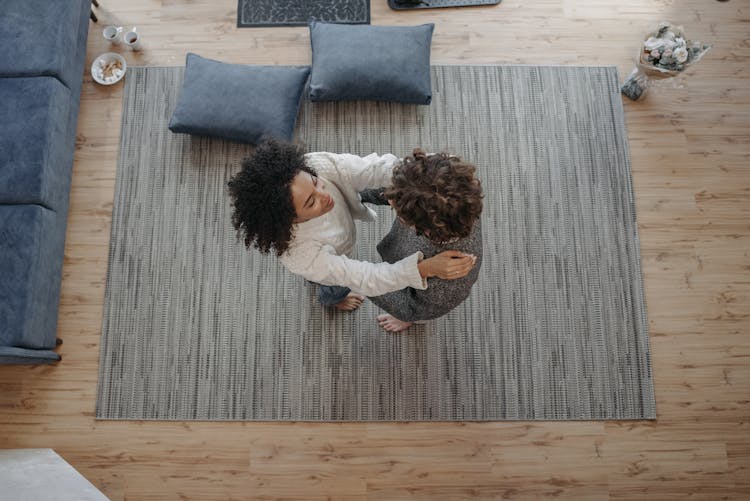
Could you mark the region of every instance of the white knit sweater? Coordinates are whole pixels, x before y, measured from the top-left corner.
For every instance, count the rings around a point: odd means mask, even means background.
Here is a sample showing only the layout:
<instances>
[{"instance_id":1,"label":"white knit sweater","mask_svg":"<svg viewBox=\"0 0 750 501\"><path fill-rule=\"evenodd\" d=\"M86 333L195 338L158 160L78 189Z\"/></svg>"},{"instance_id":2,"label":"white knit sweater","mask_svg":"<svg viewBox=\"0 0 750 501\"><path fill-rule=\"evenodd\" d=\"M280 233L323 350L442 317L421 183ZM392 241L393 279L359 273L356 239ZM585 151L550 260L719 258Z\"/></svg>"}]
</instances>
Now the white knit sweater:
<instances>
[{"instance_id":1,"label":"white knit sweater","mask_svg":"<svg viewBox=\"0 0 750 501\"><path fill-rule=\"evenodd\" d=\"M367 221L376 219L375 212L360 202L359 191L390 185L393 166L399 159L391 154L380 156L374 153L365 157L348 154L337 154L325 152L306 153L305 159L308 165L316 170L335 202L332 210L321 216L295 225L293 229L293 239L288 249L281 257L281 262L290 271L318 284L344 286L366 296L377 296L408 287L422 290L427 288L426 280L422 279L417 266L422 257L421 252L417 252L395 263L374 263L355 260L349 257L355 246L356 236L355 218Z\"/></svg>"}]
</instances>

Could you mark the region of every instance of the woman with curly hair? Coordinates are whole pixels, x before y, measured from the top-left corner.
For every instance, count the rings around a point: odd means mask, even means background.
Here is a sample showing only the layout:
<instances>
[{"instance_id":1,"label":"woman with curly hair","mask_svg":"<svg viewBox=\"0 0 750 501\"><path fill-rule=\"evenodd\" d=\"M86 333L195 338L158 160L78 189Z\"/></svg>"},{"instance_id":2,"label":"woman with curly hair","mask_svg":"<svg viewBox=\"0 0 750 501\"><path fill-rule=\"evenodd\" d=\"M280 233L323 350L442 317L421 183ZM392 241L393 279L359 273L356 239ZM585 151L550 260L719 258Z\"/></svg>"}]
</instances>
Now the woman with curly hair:
<instances>
[{"instance_id":1,"label":"woman with curly hair","mask_svg":"<svg viewBox=\"0 0 750 501\"><path fill-rule=\"evenodd\" d=\"M375 203L388 204L394 208L397 217L390 231L376 247L385 262L396 262L406 255L420 250L428 258L450 248L476 256L476 264L469 273L456 280L448 281L439 280L431 281L429 288L422 290L411 287L368 299L388 313L377 317L380 326L391 333L405 330L415 322L433 319L448 313L466 299L478 276L481 264L482 246L480 216L483 208L481 183L475 176L475 167L457 157L443 153L427 154L420 149L416 149L394 168L391 184L379 194L369 191L366 196Z\"/></svg>"},{"instance_id":2,"label":"woman with curly hair","mask_svg":"<svg viewBox=\"0 0 750 501\"><path fill-rule=\"evenodd\" d=\"M459 279L470 272L474 264L475 257L451 249L423 260L423 253L416 251L390 263L371 263L352 259L348 256L354 248L356 233L354 219L373 220L376 213L363 205L358 193L362 190L390 185L393 168L399 161L393 154L364 156L323 152L306 153L298 146L269 139L259 145L252 156L243 161L242 170L229 181L229 191L234 207L232 221L248 248L253 247L264 253L274 252L289 271L321 285L318 297L322 304L344 310L355 310L367 296L378 296L409 287L418 290L427 289L427 278Z\"/></svg>"}]
</instances>

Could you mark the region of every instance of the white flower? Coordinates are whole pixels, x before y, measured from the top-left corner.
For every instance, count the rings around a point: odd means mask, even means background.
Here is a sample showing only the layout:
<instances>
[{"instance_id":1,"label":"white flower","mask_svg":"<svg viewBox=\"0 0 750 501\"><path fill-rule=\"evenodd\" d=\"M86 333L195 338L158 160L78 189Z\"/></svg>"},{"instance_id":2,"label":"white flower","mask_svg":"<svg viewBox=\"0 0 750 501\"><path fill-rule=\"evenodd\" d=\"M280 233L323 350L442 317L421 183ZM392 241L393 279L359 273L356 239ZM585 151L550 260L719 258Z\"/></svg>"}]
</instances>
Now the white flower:
<instances>
[{"instance_id":1,"label":"white flower","mask_svg":"<svg viewBox=\"0 0 750 501\"><path fill-rule=\"evenodd\" d=\"M684 47L677 47L673 52L673 56L678 62L682 63L686 61L688 57L688 52L686 48Z\"/></svg>"},{"instance_id":2,"label":"white flower","mask_svg":"<svg viewBox=\"0 0 750 501\"><path fill-rule=\"evenodd\" d=\"M661 40L654 37L651 37L645 41L644 42L644 48L648 51L650 51L658 48L661 46L662 42Z\"/></svg>"},{"instance_id":3,"label":"white flower","mask_svg":"<svg viewBox=\"0 0 750 501\"><path fill-rule=\"evenodd\" d=\"M673 54L673 52L671 48L666 48L668 49L663 50L662 55L664 57L671 57Z\"/></svg>"},{"instance_id":4,"label":"white flower","mask_svg":"<svg viewBox=\"0 0 750 501\"><path fill-rule=\"evenodd\" d=\"M658 49L655 49L650 52L651 57L655 58L653 59L657 59L660 57L660 53Z\"/></svg>"}]
</instances>

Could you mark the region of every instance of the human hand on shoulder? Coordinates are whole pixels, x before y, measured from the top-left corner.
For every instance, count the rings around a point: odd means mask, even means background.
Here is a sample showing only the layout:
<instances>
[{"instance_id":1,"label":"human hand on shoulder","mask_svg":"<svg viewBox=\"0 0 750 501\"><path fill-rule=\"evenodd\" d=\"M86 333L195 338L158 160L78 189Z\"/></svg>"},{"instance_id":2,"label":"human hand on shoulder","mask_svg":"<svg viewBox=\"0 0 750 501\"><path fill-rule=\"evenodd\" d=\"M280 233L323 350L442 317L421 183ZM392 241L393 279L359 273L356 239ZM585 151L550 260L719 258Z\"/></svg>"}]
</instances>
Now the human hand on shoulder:
<instances>
[{"instance_id":1,"label":"human hand on shoulder","mask_svg":"<svg viewBox=\"0 0 750 501\"><path fill-rule=\"evenodd\" d=\"M442 279L453 280L465 277L469 273L476 263L476 256L455 250L446 250L430 258L422 260L418 264L419 272L423 278L437 277Z\"/></svg>"}]
</instances>

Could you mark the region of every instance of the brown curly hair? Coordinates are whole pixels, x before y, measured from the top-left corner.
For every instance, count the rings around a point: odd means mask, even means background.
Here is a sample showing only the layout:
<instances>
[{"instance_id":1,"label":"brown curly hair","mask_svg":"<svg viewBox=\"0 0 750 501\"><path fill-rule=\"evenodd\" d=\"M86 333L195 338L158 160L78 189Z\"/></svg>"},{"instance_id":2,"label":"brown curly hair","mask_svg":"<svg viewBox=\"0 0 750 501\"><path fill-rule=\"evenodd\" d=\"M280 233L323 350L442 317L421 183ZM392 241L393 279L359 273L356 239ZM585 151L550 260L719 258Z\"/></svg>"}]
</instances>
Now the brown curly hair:
<instances>
[{"instance_id":1,"label":"brown curly hair","mask_svg":"<svg viewBox=\"0 0 750 501\"><path fill-rule=\"evenodd\" d=\"M398 216L405 224L413 227L418 235L423 235L432 242L439 245L455 239L468 237L476 220L480 217L483 208L481 183L474 175L476 170L475 166L462 160L458 157L442 153L428 155L421 149L414 149L411 156L406 157L394 168L392 184L383 193L384 197L390 201Z\"/></svg>"},{"instance_id":2,"label":"brown curly hair","mask_svg":"<svg viewBox=\"0 0 750 501\"><path fill-rule=\"evenodd\" d=\"M233 205L232 223L247 248L254 246L262 253L268 253L272 250L280 257L288 248L293 236L292 232L296 211L294 207L290 187L294 178L303 171L315 176L317 172L305 163L304 152L301 147L293 144L274 140L266 140L259 145L250 157L243 160L242 170L232 177L228 183L228 189Z\"/></svg>"}]
</instances>

